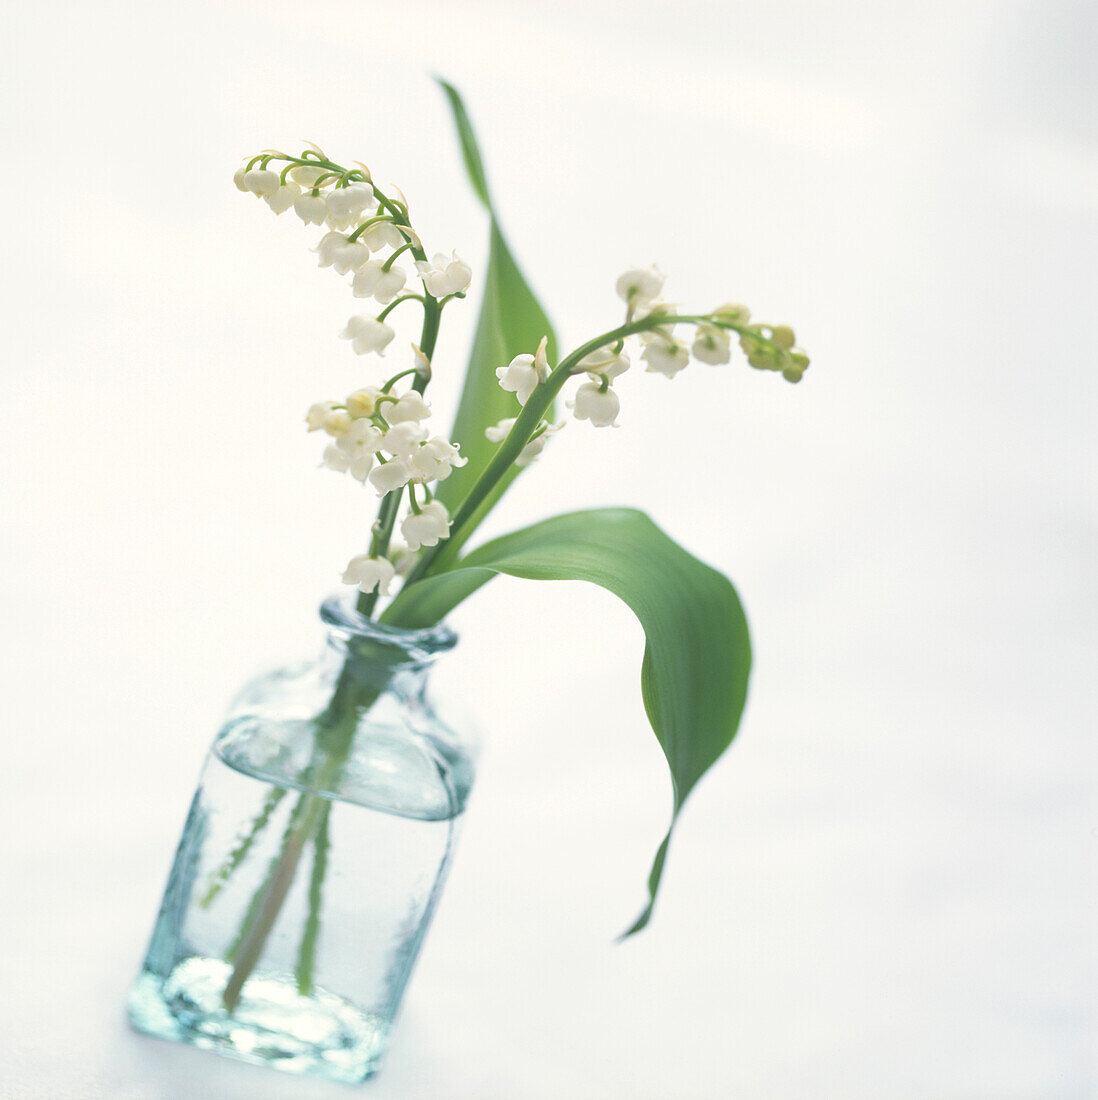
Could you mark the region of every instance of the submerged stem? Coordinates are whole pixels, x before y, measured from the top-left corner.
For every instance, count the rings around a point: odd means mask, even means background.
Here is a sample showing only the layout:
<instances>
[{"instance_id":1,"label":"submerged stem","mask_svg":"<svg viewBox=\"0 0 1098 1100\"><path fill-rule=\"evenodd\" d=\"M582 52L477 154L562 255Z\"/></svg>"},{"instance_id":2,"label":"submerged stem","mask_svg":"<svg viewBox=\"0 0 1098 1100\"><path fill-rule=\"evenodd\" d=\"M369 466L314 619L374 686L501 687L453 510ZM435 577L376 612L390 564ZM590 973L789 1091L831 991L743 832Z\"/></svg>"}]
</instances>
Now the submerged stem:
<instances>
[{"instance_id":1,"label":"submerged stem","mask_svg":"<svg viewBox=\"0 0 1098 1100\"><path fill-rule=\"evenodd\" d=\"M308 894L308 914L295 971L299 995L309 996L313 990L316 956L320 927L320 913L322 898L322 887L327 868L328 852L330 847L329 828L331 803L326 801L313 842L314 854Z\"/></svg>"}]
</instances>

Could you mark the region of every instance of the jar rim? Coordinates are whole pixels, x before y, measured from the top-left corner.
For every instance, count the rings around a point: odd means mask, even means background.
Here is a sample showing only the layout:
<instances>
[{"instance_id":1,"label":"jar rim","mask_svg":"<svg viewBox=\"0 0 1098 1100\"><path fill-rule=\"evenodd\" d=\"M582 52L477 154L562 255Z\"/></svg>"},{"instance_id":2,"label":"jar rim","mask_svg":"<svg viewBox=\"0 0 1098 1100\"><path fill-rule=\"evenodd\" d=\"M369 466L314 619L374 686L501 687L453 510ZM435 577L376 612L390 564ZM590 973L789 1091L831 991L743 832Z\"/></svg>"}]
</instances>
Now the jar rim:
<instances>
[{"instance_id":1,"label":"jar rim","mask_svg":"<svg viewBox=\"0 0 1098 1100\"><path fill-rule=\"evenodd\" d=\"M330 628L346 636L383 642L403 650L411 661L426 661L450 650L457 644L458 636L445 622L430 627L411 629L393 626L365 616L358 611L352 598L343 593L336 593L325 599L319 609L321 620Z\"/></svg>"}]
</instances>

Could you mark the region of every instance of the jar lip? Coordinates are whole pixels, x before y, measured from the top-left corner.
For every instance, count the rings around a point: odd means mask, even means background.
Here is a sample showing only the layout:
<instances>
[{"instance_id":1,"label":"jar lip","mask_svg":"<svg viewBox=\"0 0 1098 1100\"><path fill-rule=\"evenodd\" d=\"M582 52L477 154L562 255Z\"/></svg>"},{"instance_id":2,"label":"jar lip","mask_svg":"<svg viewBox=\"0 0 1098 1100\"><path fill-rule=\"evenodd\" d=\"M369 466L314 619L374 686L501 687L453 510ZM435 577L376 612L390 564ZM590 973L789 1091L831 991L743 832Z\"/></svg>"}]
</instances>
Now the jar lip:
<instances>
[{"instance_id":1,"label":"jar lip","mask_svg":"<svg viewBox=\"0 0 1098 1100\"><path fill-rule=\"evenodd\" d=\"M413 629L395 627L364 616L358 611L352 598L343 593L337 593L330 596L321 603L319 614L324 623L340 632L351 636L385 642L406 651L409 657L415 660L425 660L448 651L457 644L458 636L446 623L440 623L432 627Z\"/></svg>"}]
</instances>

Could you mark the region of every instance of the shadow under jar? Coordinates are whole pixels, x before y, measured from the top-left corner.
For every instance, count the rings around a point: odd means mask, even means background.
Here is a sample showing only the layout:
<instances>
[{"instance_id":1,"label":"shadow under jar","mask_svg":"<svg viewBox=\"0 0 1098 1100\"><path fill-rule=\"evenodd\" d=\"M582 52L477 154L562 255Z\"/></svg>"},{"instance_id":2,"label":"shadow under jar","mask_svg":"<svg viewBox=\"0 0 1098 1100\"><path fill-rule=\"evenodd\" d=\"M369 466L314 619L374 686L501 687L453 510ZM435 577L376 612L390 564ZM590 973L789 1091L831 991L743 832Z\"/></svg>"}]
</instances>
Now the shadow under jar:
<instances>
[{"instance_id":1,"label":"shadow under jar","mask_svg":"<svg viewBox=\"0 0 1098 1100\"><path fill-rule=\"evenodd\" d=\"M412 632L386 627L358 614L350 603L334 597L320 607L329 637L320 661L260 676L242 691L211 748L183 832L147 955L129 998L130 1021L140 1031L256 1063L351 1083L363 1081L378 1070L404 990L443 885L473 777L472 753L436 714L426 692L430 665L457 642L446 626Z\"/></svg>"}]
</instances>

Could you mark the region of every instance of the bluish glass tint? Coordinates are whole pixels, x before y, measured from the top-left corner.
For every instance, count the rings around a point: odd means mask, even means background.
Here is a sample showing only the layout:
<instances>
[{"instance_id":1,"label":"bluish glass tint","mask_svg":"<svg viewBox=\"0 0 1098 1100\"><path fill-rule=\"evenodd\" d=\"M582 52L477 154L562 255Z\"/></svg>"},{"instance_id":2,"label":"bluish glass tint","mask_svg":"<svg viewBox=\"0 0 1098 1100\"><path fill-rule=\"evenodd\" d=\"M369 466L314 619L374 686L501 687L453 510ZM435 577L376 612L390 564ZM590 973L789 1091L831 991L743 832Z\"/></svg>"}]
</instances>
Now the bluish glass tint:
<instances>
[{"instance_id":1,"label":"bluish glass tint","mask_svg":"<svg viewBox=\"0 0 1098 1100\"><path fill-rule=\"evenodd\" d=\"M330 642L321 662L271 673L246 686L209 754L190 810L144 964L129 998L130 1020L137 1030L276 1068L348 1082L362 1081L378 1070L403 993L443 884L474 773L470 754L435 713L425 694L429 664L457 640L447 629L409 632L383 629L333 600L322 607ZM322 721L337 686L351 700L351 745L334 773L318 786L317 761L326 758ZM260 922L265 900L273 920L254 963L245 967L246 933ZM270 904L271 883L280 873L289 883L277 905ZM287 873L287 851L296 835L302 836L300 856ZM237 995L228 994L235 971L244 978Z\"/></svg>"}]
</instances>

